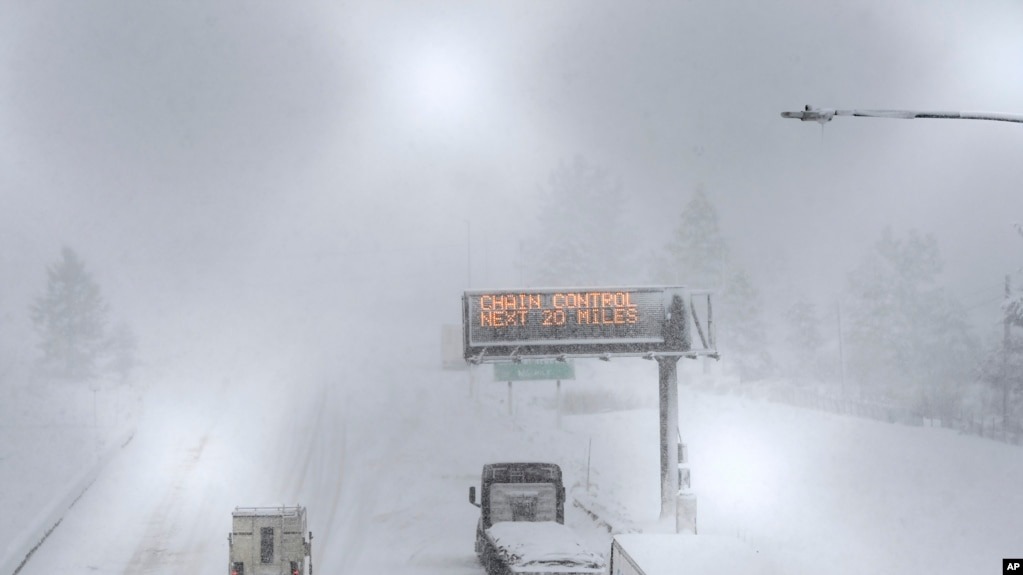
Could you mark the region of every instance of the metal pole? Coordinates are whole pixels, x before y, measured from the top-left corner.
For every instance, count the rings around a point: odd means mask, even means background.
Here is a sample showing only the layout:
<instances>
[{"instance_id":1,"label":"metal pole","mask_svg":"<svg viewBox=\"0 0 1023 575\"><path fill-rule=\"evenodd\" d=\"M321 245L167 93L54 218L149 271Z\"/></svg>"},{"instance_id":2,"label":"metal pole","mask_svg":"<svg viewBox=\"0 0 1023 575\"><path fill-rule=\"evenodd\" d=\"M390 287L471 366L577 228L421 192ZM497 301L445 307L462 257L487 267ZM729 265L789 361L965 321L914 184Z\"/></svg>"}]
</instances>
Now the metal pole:
<instances>
[{"instance_id":1,"label":"metal pole","mask_svg":"<svg viewBox=\"0 0 1023 575\"><path fill-rule=\"evenodd\" d=\"M838 339L840 360L841 390L842 397L845 397L846 393L846 371L844 357L844 350L842 328L842 320L841 305L839 301L836 305L837 311L837 319Z\"/></svg>"},{"instance_id":2,"label":"metal pole","mask_svg":"<svg viewBox=\"0 0 1023 575\"><path fill-rule=\"evenodd\" d=\"M561 420L562 416L561 388L561 379L556 380L556 419L557 429L561 430L562 426Z\"/></svg>"},{"instance_id":3,"label":"metal pole","mask_svg":"<svg viewBox=\"0 0 1023 575\"><path fill-rule=\"evenodd\" d=\"M588 441L587 458L586 490L588 494L590 488L590 473L591 463L592 441L592 437L591 435Z\"/></svg>"},{"instance_id":4,"label":"metal pole","mask_svg":"<svg viewBox=\"0 0 1023 575\"><path fill-rule=\"evenodd\" d=\"M1008 364L1010 344L1011 328L1010 315L1006 313L1004 319L1003 350L1003 369L1002 373L1003 401L1003 415L1002 424L1004 429L1007 421L1007 409L1009 390L1009 383ZM1011 275L1005 275L1005 297L1007 301L1011 295Z\"/></svg>"},{"instance_id":5,"label":"metal pole","mask_svg":"<svg viewBox=\"0 0 1023 575\"><path fill-rule=\"evenodd\" d=\"M508 415L513 417L513 402L512 385L512 381L507 381L508 393Z\"/></svg>"},{"instance_id":6,"label":"metal pole","mask_svg":"<svg viewBox=\"0 0 1023 575\"><path fill-rule=\"evenodd\" d=\"M98 421L97 398L98 388L97 384L93 384L91 389L93 394L93 418L94 440L94 449L97 462L100 458L100 451L101 453L100 444L101 444L100 433L98 427Z\"/></svg>"},{"instance_id":7,"label":"metal pole","mask_svg":"<svg viewBox=\"0 0 1023 575\"><path fill-rule=\"evenodd\" d=\"M659 377L659 407L661 503L661 520L674 517L676 510L676 496L679 488L678 481L678 451L676 439L679 434L678 427L678 402L677 369L678 357L657 357Z\"/></svg>"}]
</instances>

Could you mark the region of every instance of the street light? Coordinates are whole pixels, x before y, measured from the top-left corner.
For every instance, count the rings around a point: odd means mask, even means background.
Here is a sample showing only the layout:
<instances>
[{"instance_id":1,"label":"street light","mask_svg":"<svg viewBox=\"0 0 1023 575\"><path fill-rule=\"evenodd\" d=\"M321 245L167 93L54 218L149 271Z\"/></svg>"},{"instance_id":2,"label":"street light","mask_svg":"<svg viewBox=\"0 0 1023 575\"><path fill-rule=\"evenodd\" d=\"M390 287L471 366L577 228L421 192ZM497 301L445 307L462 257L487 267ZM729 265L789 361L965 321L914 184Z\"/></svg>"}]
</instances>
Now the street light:
<instances>
[{"instance_id":1,"label":"street light","mask_svg":"<svg viewBox=\"0 0 1023 575\"><path fill-rule=\"evenodd\" d=\"M814 121L823 124L829 122L836 116L847 116L910 119L923 118L984 120L1023 123L1023 115L985 112L931 111L893 110L841 110L825 108L815 108L807 104L802 111L788 112L782 112L781 116L785 118L798 119L802 121Z\"/></svg>"}]
</instances>

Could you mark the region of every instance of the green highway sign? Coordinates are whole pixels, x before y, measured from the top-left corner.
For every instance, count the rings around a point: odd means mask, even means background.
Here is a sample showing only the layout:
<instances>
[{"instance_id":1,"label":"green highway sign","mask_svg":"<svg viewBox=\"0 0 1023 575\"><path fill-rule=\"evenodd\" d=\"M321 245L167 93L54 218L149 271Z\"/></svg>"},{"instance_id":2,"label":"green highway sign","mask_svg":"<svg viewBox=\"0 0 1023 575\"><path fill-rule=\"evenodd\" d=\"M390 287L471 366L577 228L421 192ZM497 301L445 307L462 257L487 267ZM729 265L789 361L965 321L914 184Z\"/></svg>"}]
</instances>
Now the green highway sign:
<instances>
[{"instance_id":1,"label":"green highway sign","mask_svg":"<svg viewBox=\"0 0 1023 575\"><path fill-rule=\"evenodd\" d=\"M530 361L493 363L494 381L510 381L549 380L569 380L574 379L574 365L566 361L549 360L551 361Z\"/></svg>"}]
</instances>

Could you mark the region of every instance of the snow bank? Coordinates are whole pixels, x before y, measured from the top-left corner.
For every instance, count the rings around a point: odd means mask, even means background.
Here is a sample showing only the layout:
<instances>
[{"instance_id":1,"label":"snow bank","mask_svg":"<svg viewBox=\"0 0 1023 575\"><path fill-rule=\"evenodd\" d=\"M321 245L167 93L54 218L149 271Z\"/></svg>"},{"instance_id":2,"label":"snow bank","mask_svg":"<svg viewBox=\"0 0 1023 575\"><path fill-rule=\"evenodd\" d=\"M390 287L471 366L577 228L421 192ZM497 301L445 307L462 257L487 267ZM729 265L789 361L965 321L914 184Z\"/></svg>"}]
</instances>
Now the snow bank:
<instances>
[{"instance_id":1,"label":"snow bank","mask_svg":"<svg viewBox=\"0 0 1023 575\"><path fill-rule=\"evenodd\" d=\"M63 493L52 499L36 516L26 517L24 521L11 523L21 527L17 534L7 539L7 544L0 558L0 573L16 573L62 521L64 516L85 493L94 482L101 470L117 451L131 439L130 433L126 432L120 444L111 446L94 466L87 468L72 479Z\"/></svg>"},{"instance_id":2,"label":"snow bank","mask_svg":"<svg viewBox=\"0 0 1023 575\"><path fill-rule=\"evenodd\" d=\"M648 575L674 575L682 573L690 573L704 575L729 575L741 573L747 575L766 575L780 573L770 559L735 538L709 535L682 535L657 533L653 534L627 534L616 536L617 545ZM612 561L622 560L615 556Z\"/></svg>"}]
</instances>

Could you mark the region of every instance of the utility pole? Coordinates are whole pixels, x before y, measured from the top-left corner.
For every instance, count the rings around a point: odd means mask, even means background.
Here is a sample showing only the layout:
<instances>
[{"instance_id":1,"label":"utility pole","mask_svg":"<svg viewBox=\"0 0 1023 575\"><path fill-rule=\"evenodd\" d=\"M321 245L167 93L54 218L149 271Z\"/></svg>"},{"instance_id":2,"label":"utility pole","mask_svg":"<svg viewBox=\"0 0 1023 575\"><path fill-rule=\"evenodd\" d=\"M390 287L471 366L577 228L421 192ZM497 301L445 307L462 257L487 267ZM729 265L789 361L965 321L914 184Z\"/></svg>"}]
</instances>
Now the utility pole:
<instances>
[{"instance_id":1,"label":"utility pole","mask_svg":"<svg viewBox=\"0 0 1023 575\"><path fill-rule=\"evenodd\" d=\"M1003 414L1002 425L1004 430L1007 422L1007 410L1009 390L1010 386L1009 365L1011 326L1010 316L1007 312L1003 320L1004 324L1003 343L1003 368L1002 372L1003 402ZM1011 295L1011 275L1005 275L1005 297L1007 301Z\"/></svg>"},{"instance_id":2,"label":"utility pole","mask_svg":"<svg viewBox=\"0 0 1023 575\"><path fill-rule=\"evenodd\" d=\"M839 301L836 305L837 313L837 321L838 337L841 383L841 393L843 398L846 396L846 371L844 357L844 349L841 306Z\"/></svg>"}]
</instances>

